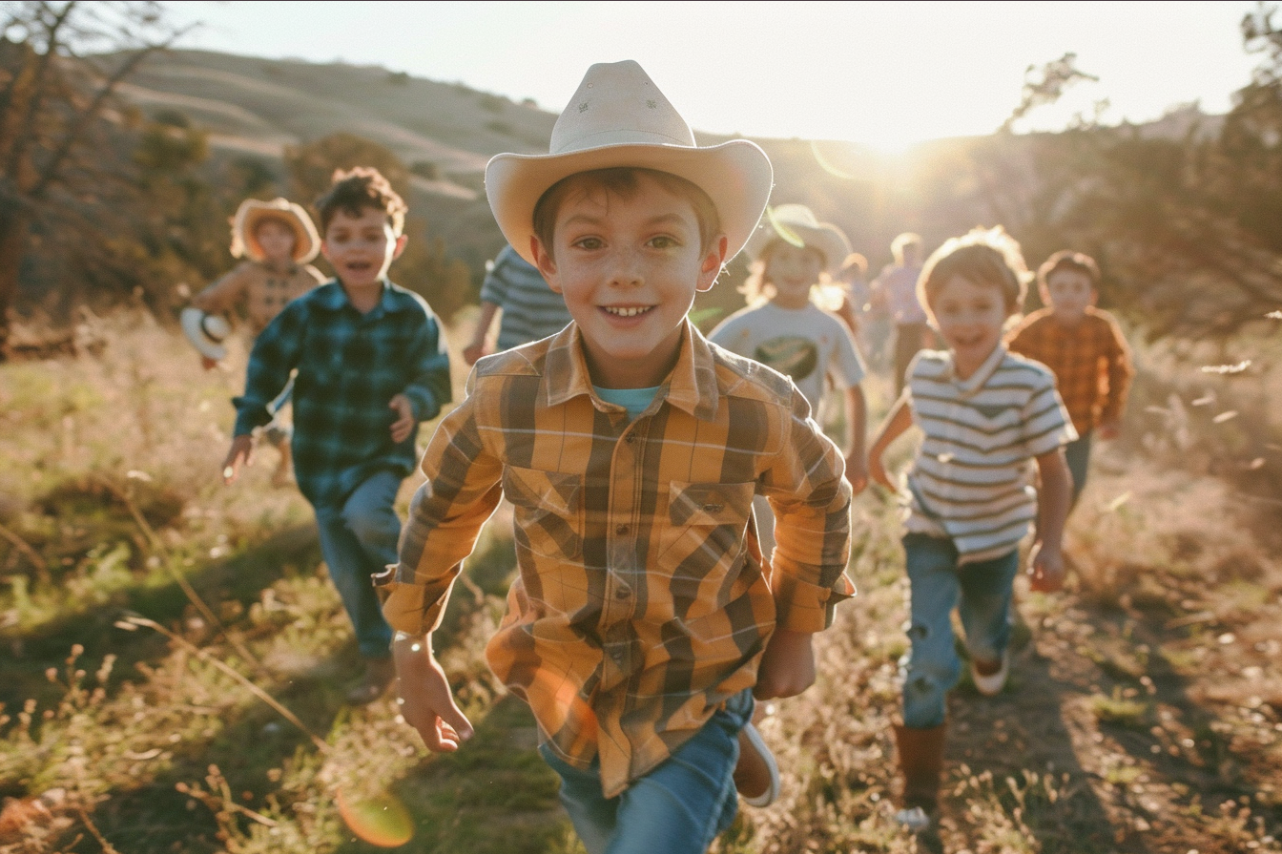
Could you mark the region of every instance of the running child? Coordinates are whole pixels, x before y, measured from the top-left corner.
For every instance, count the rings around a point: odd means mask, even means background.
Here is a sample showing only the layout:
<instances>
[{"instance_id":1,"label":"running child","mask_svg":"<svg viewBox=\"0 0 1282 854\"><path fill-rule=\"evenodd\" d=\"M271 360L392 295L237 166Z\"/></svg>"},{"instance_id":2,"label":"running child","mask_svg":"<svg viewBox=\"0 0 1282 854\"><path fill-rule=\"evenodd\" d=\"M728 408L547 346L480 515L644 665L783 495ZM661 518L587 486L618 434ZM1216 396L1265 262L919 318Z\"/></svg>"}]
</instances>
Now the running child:
<instances>
[{"instance_id":1,"label":"running child","mask_svg":"<svg viewBox=\"0 0 1282 854\"><path fill-rule=\"evenodd\" d=\"M224 482L232 483L252 453L251 431L270 420L269 403L279 395L295 370L295 473L300 491L313 506L318 524L322 555L352 623L365 674L346 696L354 704L370 703L384 693L394 674L390 653L392 631L382 615L371 577L395 561L401 525L393 507L401 482L417 462L415 439L419 422L432 419L451 398L448 356L436 317L422 298L389 282L386 271L404 249L405 204L376 169L359 167L336 175L332 186L316 203L323 236L321 250L337 277L288 304L263 330L250 353L244 395L233 400L237 415L231 447L223 464Z\"/></svg>"},{"instance_id":2,"label":"running child","mask_svg":"<svg viewBox=\"0 0 1282 854\"><path fill-rule=\"evenodd\" d=\"M414 498L398 564L382 577L405 718L433 751L453 751L474 734L432 652L432 640L454 580L501 495L513 503L518 570L502 623L486 649L496 676L529 704L538 723L541 756L561 777L560 797L589 853L702 854L736 814L734 770L754 697L789 696L804 690L815 678L811 635L831 624L834 605L854 592L848 580L850 490L839 451L807 416L809 405L784 376L708 343L687 318L696 292L711 289L724 263L743 247L765 207L773 172L764 151L745 139L699 148L689 127L636 62L593 65L553 129L549 155L500 154L489 162L485 184L491 207L508 242L563 296L574 322L555 336L479 360L463 402L442 421L422 460L428 480ZM763 563L752 519L752 497L759 492L775 500L778 544L772 564Z\"/></svg>"},{"instance_id":3,"label":"running child","mask_svg":"<svg viewBox=\"0 0 1282 854\"><path fill-rule=\"evenodd\" d=\"M1039 293L1045 307L1029 315L1008 335L1009 350L1045 364L1054 373L1059 391L1079 437L1065 447L1066 461L1073 478L1072 505L1076 503L1086 483L1093 435L1109 441L1120 435L1121 416L1134 373L1129 347L1114 317L1096 306L1100 273L1095 260L1086 254L1065 250L1051 255L1038 270Z\"/></svg>"},{"instance_id":4,"label":"running child","mask_svg":"<svg viewBox=\"0 0 1282 854\"><path fill-rule=\"evenodd\" d=\"M1017 243L999 227L949 239L925 264L919 286L921 301L947 351L923 350L910 365L905 391L891 409L869 450L871 479L902 496L906 505L904 544L910 589L910 650L901 662L903 724L894 728L904 782L903 807L895 818L914 830L924 830L934 821L944 751L947 692L959 681L962 664L955 647L950 612L959 609L974 684L982 695L1000 693L1009 673L1013 583L1019 568L1019 547L1041 511L1029 569L1032 590L1057 591L1063 580L1062 534L1072 489L1062 447L1077 437L1047 367L1008 352L1001 339L1005 324L1024 302L1027 272ZM889 445L914 423L925 435L903 486L891 479L882 460ZM1033 487L1029 461L1035 461L1041 484L1040 497Z\"/></svg>"},{"instance_id":5,"label":"running child","mask_svg":"<svg viewBox=\"0 0 1282 854\"><path fill-rule=\"evenodd\" d=\"M180 316L185 333L200 353L204 369L213 369L226 355L224 340L229 328L218 316L242 312L247 320L252 338L256 338L287 303L317 286L325 277L309 263L319 252L321 242L311 219L303 208L281 197L267 202L248 198L239 207L233 220L230 254L244 260L231 271L196 295ZM262 430L263 436L281 454L272 481L277 486L288 482L291 471L290 439L293 431L282 413L291 393L288 385L270 407L274 419Z\"/></svg>"},{"instance_id":6,"label":"running child","mask_svg":"<svg viewBox=\"0 0 1282 854\"><path fill-rule=\"evenodd\" d=\"M850 253L846 236L835 224L819 223L810 208L799 204L785 204L772 208L766 222L754 233L744 251L752 260L751 271L743 289L751 304L719 324L708 337L713 343L766 365L790 377L810 405L812 416L818 424L825 425L823 406L825 393L831 386L842 390L845 404L844 435L839 443L849 449L845 459L846 475L857 495L867 482L865 458L866 404L861 383L867 372L847 327L837 317L815 304L825 287L836 290L830 279ZM773 515L764 496L754 498L763 553L768 559L773 547Z\"/></svg>"}]
</instances>

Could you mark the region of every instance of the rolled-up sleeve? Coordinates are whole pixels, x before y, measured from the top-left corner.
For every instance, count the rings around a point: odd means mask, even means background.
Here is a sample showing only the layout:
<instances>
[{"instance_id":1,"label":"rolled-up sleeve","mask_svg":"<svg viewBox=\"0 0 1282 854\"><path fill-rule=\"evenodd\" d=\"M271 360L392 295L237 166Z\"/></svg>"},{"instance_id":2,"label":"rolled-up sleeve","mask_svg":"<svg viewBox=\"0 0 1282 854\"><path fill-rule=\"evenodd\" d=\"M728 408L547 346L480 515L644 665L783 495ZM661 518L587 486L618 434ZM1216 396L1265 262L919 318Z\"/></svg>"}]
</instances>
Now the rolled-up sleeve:
<instances>
[{"instance_id":1,"label":"rolled-up sleeve","mask_svg":"<svg viewBox=\"0 0 1282 854\"><path fill-rule=\"evenodd\" d=\"M800 392L794 390L793 405L782 447L762 477L763 490L775 514L775 548L771 564L770 586L776 605L776 626L798 632L817 632L831 626L836 605L856 592L845 572L851 552L851 488L844 475L844 461L838 448L808 415L809 408Z\"/></svg>"},{"instance_id":2,"label":"rolled-up sleeve","mask_svg":"<svg viewBox=\"0 0 1282 854\"><path fill-rule=\"evenodd\" d=\"M502 465L483 445L476 417L476 398L470 395L444 419L432 438L422 460L422 470L427 479L412 498L408 522L401 538L397 563L375 578L382 595L384 615L394 630L418 634L433 631L438 627L454 581L461 569L462 561L471 553L482 527L500 501Z\"/></svg>"}]
</instances>

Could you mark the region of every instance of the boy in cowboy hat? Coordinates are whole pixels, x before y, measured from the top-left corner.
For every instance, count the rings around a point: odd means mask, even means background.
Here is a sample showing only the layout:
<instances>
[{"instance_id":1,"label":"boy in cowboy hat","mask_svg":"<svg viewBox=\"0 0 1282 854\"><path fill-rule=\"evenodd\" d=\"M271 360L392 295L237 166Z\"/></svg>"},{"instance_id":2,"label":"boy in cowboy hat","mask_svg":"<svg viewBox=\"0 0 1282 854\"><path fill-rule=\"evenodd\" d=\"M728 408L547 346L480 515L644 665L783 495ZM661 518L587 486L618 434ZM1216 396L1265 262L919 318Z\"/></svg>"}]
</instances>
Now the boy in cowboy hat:
<instances>
[{"instance_id":1,"label":"boy in cowboy hat","mask_svg":"<svg viewBox=\"0 0 1282 854\"><path fill-rule=\"evenodd\" d=\"M812 634L830 624L834 605L854 592L847 578L850 491L839 450L817 430L804 399L786 377L709 344L686 318L696 292L712 287L723 264L744 246L766 204L773 172L763 151L744 139L700 149L687 125L637 63L594 64L553 129L549 156L499 154L486 166L489 203L508 241L564 297L574 322L555 336L480 360L469 378L467 398L441 423L421 462L428 479L413 500L398 563L382 576L404 715L432 751L453 751L473 733L430 646L452 583L502 494L513 503L519 575L509 592L507 613L486 651L495 674L530 705L539 726L542 756L561 777L561 798L588 852L703 852L734 817L738 735L750 718L754 698L797 694L814 681ZM769 495L778 515L776 559L763 562L752 519L752 497Z\"/></svg>"},{"instance_id":2,"label":"boy in cowboy hat","mask_svg":"<svg viewBox=\"0 0 1282 854\"><path fill-rule=\"evenodd\" d=\"M210 337L225 327L214 318L232 311L244 311L255 338L289 301L307 292L324 280L320 272L309 263L318 254L320 241L309 215L298 205L278 197L270 201L247 199L241 203L233 220L230 251L233 257L245 259L234 269L196 295L180 316L185 333L200 354L205 370L213 369L225 356L225 331L217 338ZM275 418L263 431L265 438L280 452L280 460L271 482L281 486L289 481L291 463L290 442L292 431L280 415L290 396L291 386L287 386L269 408Z\"/></svg>"},{"instance_id":3,"label":"boy in cowboy hat","mask_svg":"<svg viewBox=\"0 0 1282 854\"><path fill-rule=\"evenodd\" d=\"M433 419L451 398L448 357L435 315L422 298L389 282L388 266L403 252L405 203L376 169L358 167L346 173L338 172L329 190L315 203L324 237L320 247L337 277L290 303L261 332L250 355L244 395L232 401L238 410L232 445L223 464L224 480L230 484L251 455L251 431L271 418L268 407L296 370L294 446L298 487L315 509L322 555L352 623L365 668L364 678L346 696L350 703L369 703L383 694L393 675L389 647L393 632L382 617L371 577L394 559L401 526L393 505L402 480L415 467L417 422Z\"/></svg>"}]
</instances>

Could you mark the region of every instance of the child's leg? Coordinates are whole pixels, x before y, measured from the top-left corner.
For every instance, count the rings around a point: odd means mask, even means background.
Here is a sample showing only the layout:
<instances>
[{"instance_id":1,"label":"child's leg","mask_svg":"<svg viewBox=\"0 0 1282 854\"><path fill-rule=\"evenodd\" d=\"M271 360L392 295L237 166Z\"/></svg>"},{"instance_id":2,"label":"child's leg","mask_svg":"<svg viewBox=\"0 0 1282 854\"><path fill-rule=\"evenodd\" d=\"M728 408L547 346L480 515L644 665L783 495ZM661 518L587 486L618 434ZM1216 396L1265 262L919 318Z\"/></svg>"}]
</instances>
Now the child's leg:
<instances>
[{"instance_id":1,"label":"child's leg","mask_svg":"<svg viewBox=\"0 0 1282 854\"><path fill-rule=\"evenodd\" d=\"M984 562L967 565L960 570L961 598L959 611L966 637L966 646L974 660L993 663L1001 659L1009 644L1012 624L1011 608L1013 583L1019 568L1019 552L1015 550L1007 554Z\"/></svg>"},{"instance_id":2,"label":"child's leg","mask_svg":"<svg viewBox=\"0 0 1282 854\"><path fill-rule=\"evenodd\" d=\"M909 533L903 539L910 586L910 625L908 631L911 648L901 663L904 726L915 729L926 729L943 724L946 712L945 695L958 681L961 671L961 662L956 653L950 615L958 600L959 584L956 564L957 554L951 540Z\"/></svg>"},{"instance_id":3,"label":"child's leg","mask_svg":"<svg viewBox=\"0 0 1282 854\"><path fill-rule=\"evenodd\" d=\"M668 760L635 782L618 797L607 799L602 794L596 766L587 771L575 769L560 760L545 746L540 752L562 779L561 798L589 854L704 854L719 833L729 826L736 814L737 802L732 775L738 755L738 733L751 717L753 701L747 690L727 701L726 708L717 712L695 737L683 744Z\"/></svg>"},{"instance_id":4,"label":"child's leg","mask_svg":"<svg viewBox=\"0 0 1282 854\"><path fill-rule=\"evenodd\" d=\"M396 562L400 523L392 507L402 479L397 473L385 471L374 474L355 489L340 512L317 510L322 554L354 628L360 653L364 658L383 659L388 658L392 633L382 613L370 576L383 570L387 564Z\"/></svg>"},{"instance_id":5,"label":"child's leg","mask_svg":"<svg viewBox=\"0 0 1282 854\"><path fill-rule=\"evenodd\" d=\"M1085 485L1089 468L1089 463L1091 448L1091 432L1088 431L1077 439L1065 446L1065 459L1073 480L1073 489L1070 507L1075 505Z\"/></svg>"}]
</instances>

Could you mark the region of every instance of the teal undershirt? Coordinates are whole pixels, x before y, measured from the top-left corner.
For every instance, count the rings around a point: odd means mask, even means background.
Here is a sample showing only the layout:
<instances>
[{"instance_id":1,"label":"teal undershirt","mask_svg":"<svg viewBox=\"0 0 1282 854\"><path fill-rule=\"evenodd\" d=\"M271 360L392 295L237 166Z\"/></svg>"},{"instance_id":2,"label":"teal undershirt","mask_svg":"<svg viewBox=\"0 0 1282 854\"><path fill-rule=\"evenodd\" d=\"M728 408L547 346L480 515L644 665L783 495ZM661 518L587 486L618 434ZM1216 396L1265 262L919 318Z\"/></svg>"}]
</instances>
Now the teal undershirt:
<instances>
[{"instance_id":1,"label":"teal undershirt","mask_svg":"<svg viewBox=\"0 0 1282 854\"><path fill-rule=\"evenodd\" d=\"M600 399L608 403L623 406L627 411L630 418L635 418L648 408L661 387L626 389L610 389L598 387L593 384L593 389Z\"/></svg>"}]
</instances>

